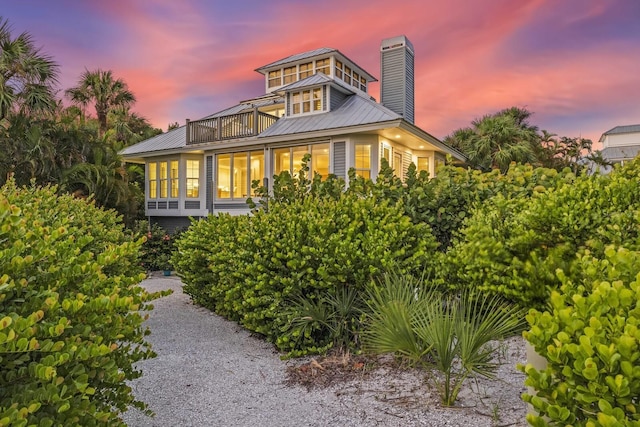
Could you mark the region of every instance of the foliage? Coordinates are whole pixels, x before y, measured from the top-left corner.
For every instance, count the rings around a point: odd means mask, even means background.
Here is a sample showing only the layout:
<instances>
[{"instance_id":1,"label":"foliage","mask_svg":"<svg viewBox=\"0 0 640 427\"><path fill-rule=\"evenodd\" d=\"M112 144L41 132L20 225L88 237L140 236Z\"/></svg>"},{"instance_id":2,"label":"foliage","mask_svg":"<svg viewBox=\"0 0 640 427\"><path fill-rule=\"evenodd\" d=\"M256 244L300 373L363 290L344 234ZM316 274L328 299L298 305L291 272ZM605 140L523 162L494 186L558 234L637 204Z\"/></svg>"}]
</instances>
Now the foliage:
<instances>
[{"instance_id":1,"label":"foliage","mask_svg":"<svg viewBox=\"0 0 640 427\"><path fill-rule=\"evenodd\" d=\"M0 279L0 425L124 425L119 416L131 405L144 410L145 405L135 399L128 383L141 375L134 363L155 356L144 337L148 332L142 325L145 316L140 312L150 309L149 301L154 298L136 284L144 277L137 264L137 251L142 241L130 241L115 213L97 208L90 203L68 196L57 196L55 188L18 188L10 181L0 191L0 262L3 275Z\"/></svg>"},{"instance_id":2,"label":"foliage","mask_svg":"<svg viewBox=\"0 0 640 427\"><path fill-rule=\"evenodd\" d=\"M473 120L471 128L465 128L454 131L451 136L444 138L446 142L459 149L466 155L471 166L482 170L499 169L502 173L506 172L512 162L524 163L531 162L535 159L533 148L537 138L537 127L530 125L527 121L532 114L525 109L513 107Z\"/></svg>"},{"instance_id":3,"label":"foliage","mask_svg":"<svg viewBox=\"0 0 640 427\"><path fill-rule=\"evenodd\" d=\"M144 237L144 242L140 249L140 265L147 271L168 270L172 270L172 266L170 261L174 248L175 239L179 236L179 233L174 234L173 236L166 232L162 227L157 224L150 224L145 220L136 222L135 235L138 239Z\"/></svg>"},{"instance_id":4,"label":"foliage","mask_svg":"<svg viewBox=\"0 0 640 427\"><path fill-rule=\"evenodd\" d=\"M640 233L637 224L640 217L640 161L635 161L609 175L580 176L570 185L560 185L534 192L530 197L509 198L499 195L486 200L466 222L460 239L446 255L439 271L441 282L462 289L470 287L479 291L502 296L525 307L545 308L551 290L560 286L554 271L559 268L571 274L571 264L576 253L586 248L601 256L607 244L624 244L632 248L638 248Z\"/></svg>"},{"instance_id":5,"label":"foliage","mask_svg":"<svg viewBox=\"0 0 640 427\"><path fill-rule=\"evenodd\" d=\"M436 245L426 225L412 223L403 213L403 208L372 197L363 198L353 194L343 194L337 199L309 195L283 203L271 201L267 209L256 210L252 216L233 217L228 215L212 216L195 224L178 239L172 261L185 283L185 292L219 314L239 322L248 329L264 335L284 351L299 350L313 352L330 344L335 337L328 331L320 337L309 332L293 339L281 329L299 316L287 309L301 298L316 303L322 299L339 298L339 289L352 288L359 297L370 279L392 268L406 273L420 274Z\"/></svg>"},{"instance_id":6,"label":"foliage","mask_svg":"<svg viewBox=\"0 0 640 427\"><path fill-rule=\"evenodd\" d=\"M640 350L638 346L640 339L640 252L620 248L608 247L602 260L587 253L575 261L575 267L580 273L574 280L559 269L558 276L562 284L559 291L552 291L549 310L543 312L532 310L527 317L531 329L523 335L548 362L546 369L538 370L529 365L519 368L527 373L526 384L535 390L535 395L526 394L522 397L533 406L539 415L528 414L527 419L534 426L558 425L589 426L634 426L640 424Z\"/></svg>"},{"instance_id":7,"label":"foliage","mask_svg":"<svg viewBox=\"0 0 640 427\"><path fill-rule=\"evenodd\" d=\"M363 301L360 293L354 287L340 286L336 291L319 296L307 297L299 297L289 304L285 315L291 320L282 330L285 338L295 343L306 337L318 341L328 340L329 344L324 348L318 348L318 353L333 347L343 353L358 346L360 340L359 336L361 328L360 319L363 308ZM295 356L298 352L292 351L290 355Z\"/></svg>"},{"instance_id":8,"label":"foliage","mask_svg":"<svg viewBox=\"0 0 640 427\"><path fill-rule=\"evenodd\" d=\"M55 105L53 86L57 83L58 65L47 55L43 53L36 47L32 36L25 31L13 39L9 21L0 17L0 125L12 112L37 114L52 110Z\"/></svg>"},{"instance_id":9,"label":"foliage","mask_svg":"<svg viewBox=\"0 0 640 427\"><path fill-rule=\"evenodd\" d=\"M118 78L114 78L112 71L98 69L94 71L87 70L81 75L77 86L68 89L64 92L70 100L74 103L84 107L90 104L94 104L100 128L100 134L103 135L107 130L107 119L109 112L118 107L128 107L135 103L136 99L134 94L128 88L128 86L124 80Z\"/></svg>"},{"instance_id":10,"label":"foliage","mask_svg":"<svg viewBox=\"0 0 640 427\"><path fill-rule=\"evenodd\" d=\"M453 405L465 380L475 375L492 378L497 366L493 361L495 350L489 342L514 334L520 327L521 312L515 307L503 304L500 299L466 292L445 295L428 283L399 275L387 275L379 285L375 285L370 289L368 327L364 335L364 347L376 353L394 352L416 363L433 366L443 374L441 401L448 406Z\"/></svg>"}]
</instances>

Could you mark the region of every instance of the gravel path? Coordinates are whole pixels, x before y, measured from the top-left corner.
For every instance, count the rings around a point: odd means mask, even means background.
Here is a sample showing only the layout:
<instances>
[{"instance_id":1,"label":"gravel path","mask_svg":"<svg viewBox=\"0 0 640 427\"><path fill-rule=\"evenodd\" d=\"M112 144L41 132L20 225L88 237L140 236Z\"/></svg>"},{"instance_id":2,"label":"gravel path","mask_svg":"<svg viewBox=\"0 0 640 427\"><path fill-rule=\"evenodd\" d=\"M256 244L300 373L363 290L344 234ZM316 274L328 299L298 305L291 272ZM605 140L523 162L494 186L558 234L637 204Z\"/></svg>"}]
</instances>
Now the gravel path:
<instances>
[{"instance_id":1,"label":"gravel path","mask_svg":"<svg viewBox=\"0 0 640 427\"><path fill-rule=\"evenodd\" d=\"M124 416L129 426L232 426L236 427L336 426L525 426L524 417L527 409L518 396L524 391L522 375L514 370L515 363L524 362L524 349L520 339L505 343L501 351L505 364L500 369L498 381L482 381L467 385L460 397L460 406L453 409L439 408L437 395L427 383L423 372L396 373L379 370L366 380L344 383L328 389L308 391L303 388L284 385L285 372L288 362L283 362L270 344L251 336L248 332L203 308L193 305L188 297L182 293L180 280L175 277L154 276L142 283L150 291L173 289L172 295L155 301L153 310L147 323L152 332L148 338L159 356L141 363L143 376L132 384L136 396L147 403L156 415L152 419L133 409Z\"/></svg>"}]
</instances>

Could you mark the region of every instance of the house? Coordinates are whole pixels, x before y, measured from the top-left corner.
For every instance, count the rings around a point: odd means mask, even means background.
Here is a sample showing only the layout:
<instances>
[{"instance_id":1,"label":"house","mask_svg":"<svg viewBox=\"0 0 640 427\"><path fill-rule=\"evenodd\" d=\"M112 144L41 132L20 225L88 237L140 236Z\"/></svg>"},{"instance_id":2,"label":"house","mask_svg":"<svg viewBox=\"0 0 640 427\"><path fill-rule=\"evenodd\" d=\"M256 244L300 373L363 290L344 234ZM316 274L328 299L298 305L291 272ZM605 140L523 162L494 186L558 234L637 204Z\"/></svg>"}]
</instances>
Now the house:
<instances>
[{"instance_id":1,"label":"house","mask_svg":"<svg viewBox=\"0 0 640 427\"><path fill-rule=\"evenodd\" d=\"M200 119L189 121L183 126L124 149L121 153L126 161L145 164L145 200L146 216L168 229L188 225L190 217L202 217L212 213L226 212L236 214L249 212L246 200L252 193L251 184L253 180L260 180L270 186L274 175L287 171L295 175L305 154L311 153L311 172L326 176L333 174L348 179L347 172L352 167L359 176L375 179L380 168L381 159L385 158L398 176L405 176L411 162L434 177L437 165L443 163L446 155L450 155L456 160L464 160L464 156L414 124L414 48L405 36L382 40L380 52L381 64L381 103L376 102L368 93L369 85L377 79L338 50L330 48L322 48L286 57L256 69L264 78L265 94Z\"/></svg>"},{"instance_id":2,"label":"house","mask_svg":"<svg viewBox=\"0 0 640 427\"><path fill-rule=\"evenodd\" d=\"M634 159L640 152L640 124L634 125L617 126L602 134L599 140L603 145L603 148L600 150L604 159L614 164L623 164L628 161Z\"/></svg>"}]
</instances>

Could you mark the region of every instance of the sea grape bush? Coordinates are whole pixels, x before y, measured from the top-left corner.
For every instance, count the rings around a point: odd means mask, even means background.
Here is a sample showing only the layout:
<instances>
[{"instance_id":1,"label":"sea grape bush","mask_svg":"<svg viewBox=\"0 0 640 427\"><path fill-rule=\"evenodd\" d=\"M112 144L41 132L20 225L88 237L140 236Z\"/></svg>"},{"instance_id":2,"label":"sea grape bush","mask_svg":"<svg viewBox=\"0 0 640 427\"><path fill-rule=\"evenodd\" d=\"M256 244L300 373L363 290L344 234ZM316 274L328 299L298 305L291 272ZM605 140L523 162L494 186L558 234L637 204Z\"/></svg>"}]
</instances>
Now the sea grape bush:
<instances>
[{"instance_id":1,"label":"sea grape bush","mask_svg":"<svg viewBox=\"0 0 640 427\"><path fill-rule=\"evenodd\" d=\"M607 245L625 245L632 249L639 248L640 229L637 224L640 217L640 170L636 161L628 166L609 175L580 176L570 185L562 185L535 193L528 197L508 198L498 194L477 207L465 224L458 241L447 253L439 270L440 281L452 287L464 288L471 287L483 292L500 295L527 308L545 308L550 292L560 285L555 273L559 268L571 274L573 260L578 252L587 249L600 256ZM635 168L636 174L628 173Z\"/></svg>"},{"instance_id":2,"label":"sea grape bush","mask_svg":"<svg viewBox=\"0 0 640 427\"><path fill-rule=\"evenodd\" d=\"M0 425L124 425L119 415L130 406L144 409L145 405L134 398L127 382L141 376L133 363L153 356L150 346L144 339L147 332L142 323L152 297L136 284L144 277L138 265L137 252L142 241L131 241L115 212L98 209L90 202L56 194L55 188L17 188L10 180L0 191L0 361Z\"/></svg>"},{"instance_id":3,"label":"sea grape bush","mask_svg":"<svg viewBox=\"0 0 640 427\"><path fill-rule=\"evenodd\" d=\"M392 269L408 274L420 275L437 246L426 224L413 224L400 206L372 197L363 198L349 192L337 198L321 198L311 195L284 203L271 201L267 210L259 209L251 216L214 215L194 225L180 237L172 260L185 282L185 292L220 315L239 322L249 330L262 334L284 351L300 350L314 352L328 345L330 337L305 336L294 339L282 331L291 320L290 306L300 298L314 300L334 296L338 289L348 286L362 293L372 277Z\"/></svg>"},{"instance_id":4,"label":"sea grape bush","mask_svg":"<svg viewBox=\"0 0 640 427\"><path fill-rule=\"evenodd\" d=\"M522 396L539 413L526 416L532 426L562 425L585 426L640 426L640 306L640 252L611 246L606 248L602 260L586 253L575 262L575 270L581 271L578 279L569 278L562 270L557 270L561 288L551 293L549 311L532 310L527 317L531 329L523 335L548 362L546 369L538 370L529 365L520 367L527 375L526 384L534 389L535 393Z\"/></svg>"}]
</instances>

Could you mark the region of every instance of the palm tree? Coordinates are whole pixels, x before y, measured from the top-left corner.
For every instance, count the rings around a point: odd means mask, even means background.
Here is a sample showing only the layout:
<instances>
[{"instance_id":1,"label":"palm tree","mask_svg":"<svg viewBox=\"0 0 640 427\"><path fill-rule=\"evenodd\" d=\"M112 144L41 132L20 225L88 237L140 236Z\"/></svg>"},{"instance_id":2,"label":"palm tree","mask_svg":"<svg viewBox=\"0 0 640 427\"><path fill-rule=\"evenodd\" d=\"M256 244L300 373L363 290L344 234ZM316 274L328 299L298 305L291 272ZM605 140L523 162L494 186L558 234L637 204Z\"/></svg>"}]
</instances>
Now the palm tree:
<instances>
[{"instance_id":1,"label":"palm tree","mask_svg":"<svg viewBox=\"0 0 640 427\"><path fill-rule=\"evenodd\" d=\"M516 107L512 107L474 120L471 127L459 129L445 138L445 142L461 150L467 156L469 164L473 167L485 170L496 168L505 173L512 162L532 162L536 159L533 146L538 139L537 127L528 124L528 118L532 115L529 111Z\"/></svg>"},{"instance_id":2,"label":"palm tree","mask_svg":"<svg viewBox=\"0 0 640 427\"><path fill-rule=\"evenodd\" d=\"M110 111L117 107L128 107L135 103L136 99L134 95L128 88L127 84L121 79L115 79L110 70L104 71L99 69L95 71L90 71L86 70L81 76L77 86L67 89L65 93L70 100L75 103L84 107L91 103L94 104L100 128L100 135L103 135L107 129L107 118Z\"/></svg>"},{"instance_id":3,"label":"palm tree","mask_svg":"<svg viewBox=\"0 0 640 427\"><path fill-rule=\"evenodd\" d=\"M55 107L55 101L53 87L57 82L58 66L50 57L40 52L40 49L36 48L32 36L25 31L15 38L11 38L11 28L8 21L0 17L0 120L4 119L13 111L26 113L48 111Z\"/></svg>"}]
</instances>

